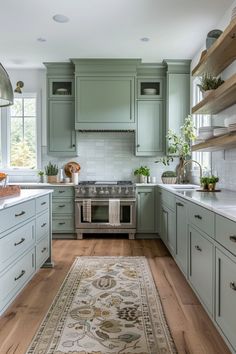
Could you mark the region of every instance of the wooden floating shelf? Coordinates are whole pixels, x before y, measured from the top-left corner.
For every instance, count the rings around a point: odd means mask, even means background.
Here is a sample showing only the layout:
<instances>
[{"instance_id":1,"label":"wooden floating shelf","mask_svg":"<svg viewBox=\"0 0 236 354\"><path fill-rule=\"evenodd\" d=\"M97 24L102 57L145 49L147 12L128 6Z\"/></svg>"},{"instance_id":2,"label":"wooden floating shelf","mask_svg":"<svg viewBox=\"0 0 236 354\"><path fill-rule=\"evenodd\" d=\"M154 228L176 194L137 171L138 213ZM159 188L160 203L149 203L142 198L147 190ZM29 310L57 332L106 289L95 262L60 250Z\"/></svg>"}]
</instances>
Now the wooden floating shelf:
<instances>
[{"instance_id":1,"label":"wooden floating shelf","mask_svg":"<svg viewBox=\"0 0 236 354\"><path fill-rule=\"evenodd\" d=\"M206 141L192 146L192 151L200 151L209 152L222 150L234 148L236 147L236 131L234 134L233 132L218 137L212 138Z\"/></svg>"},{"instance_id":2,"label":"wooden floating shelf","mask_svg":"<svg viewBox=\"0 0 236 354\"><path fill-rule=\"evenodd\" d=\"M236 75L235 73L232 77L227 80L219 87L215 90L214 90L205 98L192 108L192 113L195 114L216 114L225 109L236 103Z\"/></svg>"},{"instance_id":3,"label":"wooden floating shelf","mask_svg":"<svg viewBox=\"0 0 236 354\"><path fill-rule=\"evenodd\" d=\"M192 71L192 76L199 76L206 72L216 76L220 73L236 59L236 18L231 21L227 28L225 30L212 46L208 49L207 53L202 57L196 67Z\"/></svg>"}]
</instances>

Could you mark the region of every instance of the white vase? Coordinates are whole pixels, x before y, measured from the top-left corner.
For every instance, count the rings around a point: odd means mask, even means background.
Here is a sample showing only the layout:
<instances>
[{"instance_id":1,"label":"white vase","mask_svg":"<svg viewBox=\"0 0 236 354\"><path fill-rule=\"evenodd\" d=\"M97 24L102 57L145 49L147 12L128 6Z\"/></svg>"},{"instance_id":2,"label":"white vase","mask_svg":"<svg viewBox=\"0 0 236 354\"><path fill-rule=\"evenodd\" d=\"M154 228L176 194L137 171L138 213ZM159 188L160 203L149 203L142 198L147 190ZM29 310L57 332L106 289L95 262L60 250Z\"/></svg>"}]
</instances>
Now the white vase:
<instances>
[{"instance_id":1,"label":"white vase","mask_svg":"<svg viewBox=\"0 0 236 354\"><path fill-rule=\"evenodd\" d=\"M147 183L147 176L140 175L139 177L140 181L140 183Z\"/></svg>"}]
</instances>

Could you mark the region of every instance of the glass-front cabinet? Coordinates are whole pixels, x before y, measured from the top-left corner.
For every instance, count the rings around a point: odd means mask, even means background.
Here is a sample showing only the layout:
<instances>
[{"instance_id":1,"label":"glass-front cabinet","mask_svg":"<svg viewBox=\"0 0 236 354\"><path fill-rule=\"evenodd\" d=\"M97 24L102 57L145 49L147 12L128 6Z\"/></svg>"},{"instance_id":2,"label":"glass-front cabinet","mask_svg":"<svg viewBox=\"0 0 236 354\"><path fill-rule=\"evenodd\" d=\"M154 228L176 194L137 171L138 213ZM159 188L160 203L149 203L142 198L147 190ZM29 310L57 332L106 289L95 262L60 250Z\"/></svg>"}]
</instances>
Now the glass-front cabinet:
<instances>
[{"instance_id":1,"label":"glass-front cabinet","mask_svg":"<svg viewBox=\"0 0 236 354\"><path fill-rule=\"evenodd\" d=\"M162 99L163 97L163 84L162 79L157 78L155 79L148 78L146 79L138 79L137 82L137 91L138 89L137 95L138 99L149 99L147 100L154 99Z\"/></svg>"},{"instance_id":2,"label":"glass-front cabinet","mask_svg":"<svg viewBox=\"0 0 236 354\"><path fill-rule=\"evenodd\" d=\"M50 80L49 78L49 97L52 98L56 98L65 99L74 97L74 79L55 78L51 78Z\"/></svg>"}]
</instances>

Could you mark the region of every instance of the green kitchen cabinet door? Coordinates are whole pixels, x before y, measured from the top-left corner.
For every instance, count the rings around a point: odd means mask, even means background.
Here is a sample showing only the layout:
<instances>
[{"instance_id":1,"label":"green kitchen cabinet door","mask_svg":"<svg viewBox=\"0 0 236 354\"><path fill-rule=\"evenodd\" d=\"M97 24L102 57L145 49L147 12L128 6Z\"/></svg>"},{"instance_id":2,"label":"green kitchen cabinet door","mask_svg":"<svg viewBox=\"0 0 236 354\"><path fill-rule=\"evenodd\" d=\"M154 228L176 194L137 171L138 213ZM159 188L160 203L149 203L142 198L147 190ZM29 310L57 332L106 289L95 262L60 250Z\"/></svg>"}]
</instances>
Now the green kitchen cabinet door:
<instances>
[{"instance_id":1,"label":"green kitchen cabinet door","mask_svg":"<svg viewBox=\"0 0 236 354\"><path fill-rule=\"evenodd\" d=\"M142 101L138 101L137 106L137 119L136 142L136 156L156 156L163 152L163 127L164 123L163 114L163 101L144 100Z\"/></svg>"},{"instance_id":2,"label":"green kitchen cabinet door","mask_svg":"<svg viewBox=\"0 0 236 354\"><path fill-rule=\"evenodd\" d=\"M140 233L154 233L156 232L155 221L155 187L138 187L137 190L137 232Z\"/></svg>"},{"instance_id":3,"label":"green kitchen cabinet door","mask_svg":"<svg viewBox=\"0 0 236 354\"><path fill-rule=\"evenodd\" d=\"M188 211L187 204L181 199L176 199L176 260L179 266L184 273L186 275L187 275L188 267L188 221L187 223L188 217Z\"/></svg>"},{"instance_id":4,"label":"green kitchen cabinet door","mask_svg":"<svg viewBox=\"0 0 236 354\"><path fill-rule=\"evenodd\" d=\"M216 249L216 310L215 319L217 323L220 327L222 331L231 344L234 349L233 354L236 350L236 317L235 313L236 303L236 258L224 253L217 248Z\"/></svg>"},{"instance_id":5,"label":"green kitchen cabinet door","mask_svg":"<svg viewBox=\"0 0 236 354\"><path fill-rule=\"evenodd\" d=\"M48 107L48 154L55 156L77 156L76 141L76 133L74 129L74 101L70 101L62 100L63 101L55 100L50 100Z\"/></svg>"},{"instance_id":6,"label":"green kitchen cabinet door","mask_svg":"<svg viewBox=\"0 0 236 354\"><path fill-rule=\"evenodd\" d=\"M162 205L161 212L161 238L162 240L166 245L169 250L173 256L175 256L176 250L176 226L175 221L176 223L175 216L175 212Z\"/></svg>"},{"instance_id":7,"label":"green kitchen cabinet door","mask_svg":"<svg viewBox=\"0 0 236 354\"><path fill-rule=\"evenodd\" d=\"M189 237L189 279L191 283L203 302L210 314L212 315L213 311L213 254L214 250L213 245L209 240L205 234L200 232L193 228L190 228Z\"/></svg>"},{"instance_id":8,"label":"green kitchen cabinet door","mask_svg":"<svg viewBox=\"0 0 236 354\"><path fill-rule=\"evenodd\" d=\"M135 121L134 108L134 78L130 77L76 77L76 119L75 121L76 129L100 129L107 129L110 125L111 129L124 129L127 125L127 130L134 126L133 125Z\"/></svg>"}]
</instances>

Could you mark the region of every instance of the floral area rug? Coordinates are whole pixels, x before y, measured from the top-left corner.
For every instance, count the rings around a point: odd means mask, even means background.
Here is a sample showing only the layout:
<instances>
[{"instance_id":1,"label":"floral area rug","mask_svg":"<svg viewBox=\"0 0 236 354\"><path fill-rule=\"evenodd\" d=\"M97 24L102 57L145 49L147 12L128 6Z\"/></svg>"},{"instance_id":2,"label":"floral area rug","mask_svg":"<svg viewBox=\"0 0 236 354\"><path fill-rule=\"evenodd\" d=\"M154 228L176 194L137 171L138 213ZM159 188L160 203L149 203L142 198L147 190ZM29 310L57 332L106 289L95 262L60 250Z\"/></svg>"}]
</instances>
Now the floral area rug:
<instances>
[{"instance_id":1,"label":"floral area rug","mask_svg":"<svg viewBox=\"0 0 236 354\"><path fill-rule=\"evenodd\" d=\"M166 323L161 304L146 257L78 257L71 268L26 354L160 354L168 354L177 353Z\"/></svg>"}]
</instances>

